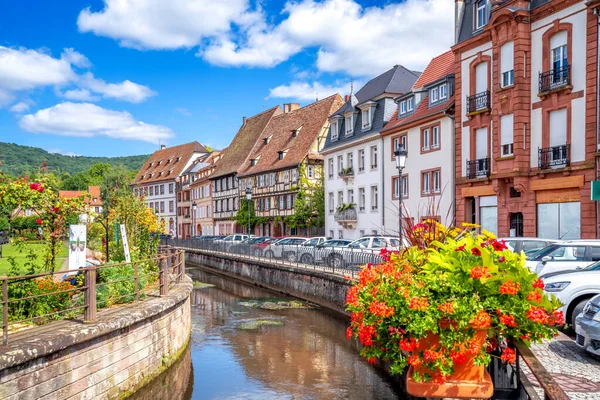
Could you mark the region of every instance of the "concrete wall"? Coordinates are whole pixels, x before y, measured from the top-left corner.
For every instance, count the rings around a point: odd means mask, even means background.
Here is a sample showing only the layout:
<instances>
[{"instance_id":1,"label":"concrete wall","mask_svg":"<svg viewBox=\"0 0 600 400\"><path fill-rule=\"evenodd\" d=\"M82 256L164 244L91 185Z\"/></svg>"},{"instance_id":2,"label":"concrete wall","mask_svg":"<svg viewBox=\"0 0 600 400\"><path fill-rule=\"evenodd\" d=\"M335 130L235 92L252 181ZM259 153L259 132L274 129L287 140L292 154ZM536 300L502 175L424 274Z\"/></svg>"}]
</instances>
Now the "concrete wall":
<instances>
[{"instance_id":1,"label":"concrete wall","mask_svg":"<svg viewBox=\"0 0 600 400\"><path fill-rule=\"evenodd\" d=\"M188 343L191 330L190 295L192 288L191 280L186 276L184 281L171 289L167 297L150 297L144 301L99 313L97 322L88 324L74 321L60 321L9 337L9 345L0 355L0 398L5 400L52 399L103 399L123 397L139 388L163 371L177 359Z\"/></svg>"},{"instance_id":2,"label":"concrete wall","mask_svg":"<svg viewBox=\"0 0 600 400\"><path fill-rule=\"evenodd\" d=\"M245 259L232 255L227 256L221 255L217 256L205 253L201 250L186 249L186 263L201 265L209 268L215 272L306 300L341 313L348 315L345 311L345 302L346 294L351 285L349 281L341 276L318 271L313 271L306 269L275 265L271 263Z\"/></svg>"}]
</instances>

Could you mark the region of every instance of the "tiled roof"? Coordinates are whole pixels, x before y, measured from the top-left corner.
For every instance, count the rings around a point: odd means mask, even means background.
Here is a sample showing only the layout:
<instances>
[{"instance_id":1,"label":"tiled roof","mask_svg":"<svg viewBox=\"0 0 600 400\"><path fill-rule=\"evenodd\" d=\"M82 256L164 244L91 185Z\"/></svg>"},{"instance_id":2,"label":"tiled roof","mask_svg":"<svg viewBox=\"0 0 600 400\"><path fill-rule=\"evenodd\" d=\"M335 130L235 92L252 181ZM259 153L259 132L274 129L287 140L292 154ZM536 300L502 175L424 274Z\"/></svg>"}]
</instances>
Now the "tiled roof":
<instances>
[{"instance_id":1,"label":"tiled roof","mask_svg":"<svg viewBox=\"0 0 600 400\"><path fill-rule=\"evenodd\" d=\"M322 128L328 125L328 116L342 105L343 101L340 95L336 94L291 112L278 115L273 118L255 145L246 163L237 171L240 176L250 175L299 165L308 156L315 141L319 135L325 133ZM260 157L255 166L250 166L250 161L255 158ZM279 152L285 152L283 159L279 160ZM292 132L299 130L295 138ZM267 143L264 141L269 138Z\"/></svg>"},{"instance_id":2,"label":"tiled roof","mask_svg":"<svg viewBox=\"0 0 600 400\"><path fill-rule=\"evenodd\" d=\"M384 135L405 126L431 116L441 113L451 107L455 100L451 97L447 101L435 106L431 108L428 108L428 97L422 98L422 100L416 110L411 114L398 120L398 113L394 113L394 116L382 131L381 134Z\"/></svg>"},{"instance_id":3,"label":"tiled roof","mask_svg":"<svg viewBox=\"0 0 600 400\"><path fill-rule=\"evenodd\" d=\"M254 146L273 117L282 113L281 107L277 106L272 108L247 119L245 123L239 130L227 149L222 151L222 156L213 173L211 179L222 176L232 174L245 165Z\"/></svg>"},{"instance_id":4,"label":"tiled roof","mask_svg":"<svg viewBox=\"0 0 600 400\"><path fill-rule=\"evenodd\" d=\"M89 186L87 192L85 191L59 190L59 197L64 198L76 198L80 197L85 194L89 193L90 197L86 201L87 204L91 206L102 206L100 186ZM96 199L96 201L93 200Z\"/></svg>"},{"instance_id":5,"label":"tiled roof","mask_svg":"<svg viewBox=\"0 0 600 400\"><path fill-rule=\"evenodd\" d=\"M449 75L454 73L455 69L455 58L453 52L450 50L432 59L413 87L415 89L421 88L428 84L436 81Z\"/></svg>"},{"instance_id":6,"label":"tiled roof","mask_svg":"<svg viewBox=\"0 0 600 400\"><path fill-rule=\"evenodd\" d=\"M196 141L189 143L158 150L151 155L141 168L133 183L134 185L150 183L166 180L174 179L182 173L189 160L193 157L195 153L210 153L207 149Z\"/></svg>"},{"instance_id":7,"label":"tiled roof","mask_svg":"<svg viewBox=\"0 0 600 400\"><path fill-rule=\"evenodd\" d=\"M206 165L197 171L196 174L199 177L190 185L193 187L205 182L212 177L212 172L219 161L221 152L219 151L213 151L207 158L204 162Z\"/></svg>"}]
</instances>

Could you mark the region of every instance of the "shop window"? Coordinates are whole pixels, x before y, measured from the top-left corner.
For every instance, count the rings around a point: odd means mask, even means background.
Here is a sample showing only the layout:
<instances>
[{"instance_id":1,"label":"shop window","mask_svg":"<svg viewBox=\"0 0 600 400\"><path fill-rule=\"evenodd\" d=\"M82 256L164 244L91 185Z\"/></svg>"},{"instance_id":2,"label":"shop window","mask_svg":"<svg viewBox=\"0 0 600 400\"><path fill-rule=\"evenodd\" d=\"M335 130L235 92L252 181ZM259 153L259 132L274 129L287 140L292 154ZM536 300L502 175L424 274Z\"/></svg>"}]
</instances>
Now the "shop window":
<instances>
[{"instance_id":1,"label":"shop window","mask_svg":"<svg viewBox=\"0 0 600 400\"><path fill-rule=\"evenodd\" d=\"M566 202L562 203L538 204L537 209L537 225L538 237L550 239L571 240L576 240L580 239L580 202Z\"/></svg>"},{"instance_id":2,"label":"shop window","mask_svg":"<svg viewBox=\"0 0 600 400\"><path fill-rule=\"evenodd\" d=\"M510 216L510 236L513 237L520 237L524 236L523 221L523 214L519 212L520 213L511 213Z\"/></svg>"}]
</instances>

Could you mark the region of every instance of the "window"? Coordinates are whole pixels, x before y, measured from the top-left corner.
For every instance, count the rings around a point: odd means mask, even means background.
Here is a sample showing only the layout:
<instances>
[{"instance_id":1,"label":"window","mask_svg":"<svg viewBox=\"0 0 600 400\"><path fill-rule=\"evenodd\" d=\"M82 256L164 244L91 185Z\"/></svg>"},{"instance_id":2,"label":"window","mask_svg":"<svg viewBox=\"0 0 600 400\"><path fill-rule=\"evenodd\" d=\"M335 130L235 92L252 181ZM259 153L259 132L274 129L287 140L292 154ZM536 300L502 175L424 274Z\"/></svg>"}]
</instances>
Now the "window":
<instances>
[{"instance_id":1,"label":"window","mask_svg":"<svg viewBox=\"0 0 600 400\"><path fill-rule=\"evenodd\" d=\"M363 110L362 111L362 130L367 130L371 128L372 120L372 111L373 107L369 107Z\"/></svg>"},{"instance_id":2,"label":"window","mask_svg":"<svg viewBox=\"0 0 600 400\"><path fill-rule=\"evenodd\" d=\"M159 213L159 206L160 206L159 202L156 202L155 205L155 213Z\"/></svg>"},{"instance_id":3,"label":"window","mask_svg":"<svg viewBox=\"0 0 600 400\"><path fill-rule=\"evenodd\" d=\"M329 178L333 178L334 174L334 162L333 158L329 158L328 161L328 176Z\"/></svg>"},{"instance_id":4,"label":"window","mask_svg":"<svg viewBox=\"0 0 600 400\"><path fill-rule=\"evenodd\" d=\"M307 174L308 178L313 178L314 176L314 167L312 166L308 166L307 170Z\"/></svg>"},{"instance_id":5,"label":"window","mask_svg":"<svg viewBox=\"0 0 600 400\"><path fill-rule=\"evenodd\" d=\"M400 180L398 177L394 177L396 178L393 178L393 193L392 198L394 199L398 199L400 194Z\"/></svg>"},{"instance_id":6,"label":"window","mask_svg":"<svg viewBox=\"0 0 600 400\"><path fill-rule=\"evenodd\" d=\"M359 203L359 211L364 211L365 209L366 198L365 193L365 188L360 188L358 189Z\"/></svg>"},{"instance_id":7,"label":"window","mask_svg":"<svg viewBox=\"0 0 600 400\"><path fill-rule=\"evenodd\" d=\"M563 203L537 204L537 233L540 238L568 240L576 240L580 239L580 234L581 228L580 223L581 219L580 212L580 202L565 202Z\"/></svg>"},{"instance_id":8,"label":"window","mask_svg":"<svg viewBox=\"0 0 600 400\"><path fill-rule=\"evenodd\" d=\"M335 193L332 192L328 193L328 205L329 213L332 214L334 210L335 206L334 205L334 194Z\"/></svg>"},{"instance_id":9,"label":"window","mask_svg":"<svg viewBox=\"0 0 600 400\"><path fill-rule=\"evenodd\" d=\"M365 236L365 230L360 230L359 232L359 236L361 237Z\"/></svg>"},{"instance_id":10,"label":"window","mask_svg":"<svg viewBox=\"0 0 600 400\"><path fill-rule=\"evenodd\" d=\"M432 174L433 183L432 184L433 189L433 193L440 193L441 191L441 179L440 174L441 176L441 171L437 170L439 171L433 171Z\"/></svg>"},{"instance_id":11,"label":"window","mask_svg":"<svg viewBox=\"0 0 600 400\"><path fill-rule=\"evenodd\" d=\"M393 153L401 147L407 150L407 135L405 134L398 137L393 138L392 141L392 157L395 161L395 157Z\"/></svg>"},{"instance_id":12,"label":"window","mask_svg":"<svg viewBox=\"0 0 600 400\"><path fill-rule=\"evenodd\" d=\"M480 202L479 207L480 215L480 219L479 223L482 229L485 229L497 235L498 227L498 217L497 196L481 196L479 199Z\"/></svg>"},{"instance_id":13,"label":"window","mask_svg":"<svg viewBox=\"0 0 600 400\"><path fill-rule=\"evenodd\" d=\"M403 175L405 176L402 176L402 183L401 187L402 191L402 196L406 198L407 197L409 196L409 188L408 184L409 184L408 176L407 175Z\"/></svg>"},{"instance_id":14,"label":"window","mask_svg":"<svg viewBox=\"0 0 600 400\"><path fill-rule=\"evenodd\" d=\"M486 0L479 0L474 4L475 12L475 24L474 29L476 30L480 29L487 24L487 19Z\"/></svg>"},{"instance_id":15,"label":"window","mask_svg":"<svg viewBox=\"0 0 600 400\"><path fill-rule=\"evenodd\" d=\"M343 232L342 230L338 230L338 237L339 239L343 239Z\"/></svg>"},{"instance_id":16,"label":"window","mask_svg":"<svg viewBox=\"0 0 600 400\"><path fill-rule=\"evenodd\" d=\"M359 172L364 171L365 167L365 153L364 149L362 149L358 151L359 159Z\"/></svg>"},{"instance_id":17,"label":"window","mask_svg":"<svg viewBox=\"0 0 600 400\"><path fill-rule=\"evenodd\" d=\"M149 204L149 208L152 209L154 209L154 202L150 202Z\"/></svg>"},{"instance_id":18,"label":"window","mask_svg":"<svg viewBox=\"0 0 600 400\"><path fill-rule=\"evenodd\" d=\"M422 130L422 150L425 151L429 150L430 148L430 129L428 128Z\"/></svg>"},{"instance_id":19,"label":"window","mask_svg":"<svg viewBox=\"0 0 600 400\"><path fill-rule=\"evenodd\" d=\"M333 238L334 236L334 232L333 230L329 230L329 237Z\"/></svg>"},{"instance_id":20,"label":"window","mask_svg":"<svg viewBox=\"0 0 600 400\"><path fill-rule=\"evenodd\" d=\"M371 209L372 211L376 211L378 208L378 187L376 186L371 186Z\"/></svg>"},{"instance_id":21,"label":"window","mask_svg":"<svg viewBox=\"0 0 600 400\"><path fill-rule=\"evenodd\" d=\"M439 96L440 100L443 100L447 98L448 96L448 89L447 84L444 84L439 87Z\"/></svg>"},{"instance_id":22,"label":"window","mask_svg":"<svg viewBox=\"0 0 600 400\"><path fill-rule=\"evenodd\" d=\"M279 151L278 154L278 160L283 160L285 155L285 152L283 151Z\"/></svg>"},{"instance_id":23,"label":"window","mask_svg":"<svg viewBox=\"0 0 600 400\"><path fill-rule=\"evenodd\" d=\"M438 101L439 99L439 88L437 87L430 89L430 103L434 103Z\"/></svg>"},{"instance_id":24,"label":"window","mask_svg":"<svg viewBox=\"0 0 600 400\"><path fill-rule=\"evenodd\" d=\"M173 213L174 211L174 201L170 200L172 201L169 201L169 213Z\"/></svg>"},{"instance_id":25,"label":"window","mask_svg":"<svg viewBox=\"0 0 600 400\"><path fill-rule=\"evenodd\" d=\"M403 114L407 112L407 101L405 100L400 102L400 114Z\"/></svg>"},{"instance_id":26,"label":"window","mask_svg":"<svg viewBox=\"0 0 600 400\"><path fill-rule=\"evenodd\" d=\"M164 201L161 201L160 204L160 213L164 213L165 211L165 205Z\"/></svg>"},{"instance_id":27,"label":"window","mask_svg":"<svg viewBox=\"0 0 600 400\"><path fill-rule=\"evenodd\" d=\"M513 156L513 121L514 119L513 114L509 114L500 116L501 140L501 156Z\"/></svg>"},{"instance_id":28,"label":"window","mask_svg":"<svg viewBox=\"0 0 600 400\"><path fill-rule=\"evenodd\" d=\"M407 112L413 111L414 107L414 98L412 97L408 99L407 100Z\"/></svg>"},{"instance_id":29,"label":"window","mask_svg":"<svg viewBox=\"0 0 600 400\"><path fill-rule=\"evenodd\" d=\"M351 152L349 153L347 153L347 168L353 169L353 153Z\"/></svg>"},{"instance_id":30,"label":"window","mask_svg":"<svg viewBox=\"0 0 600 400\"><path fill-rule=\"evenodd\" d=\"M440 147L439 127L440 126L435 126L433 127L432 128L432 138L431 143L432 141L432 145L431 147L435 149Z\"/></svg>"},{"instance_id":31,"label":"window","mask_svg":"<svg viewBox=\"0 0 600 400\"><path fill-rule=\"evenodd\" d=\"M149 189L149 195L152 196L154 195L154 186L150 186Z\"/></svg>"},{"instance_id":32,"label":"window","mask_svg":"<svg viewBox=\"0 0 600 400\"><path fill-rule=\"evenodd\" d=\"M284 176L284 183L289 183L290 178L290 174L289 170L285 170L283 174Z\"/></svg>"},{"instance_id":33,"label":"window","mask_svg":"<svg viewBox=\"0 0 600 400\"><path fill-rule=\"evenodd\" d=\"M567 45L561 45L552 49L552 65L554 71L558 71L562 68L568 66L567 51Z\"/></svg>"},{"instance_id":34,"label":"window","mask_svg":"<svg viewBox=\"0 0 600 400\"><path fill-rule=\"evenodd\" d=\"M332 121L330 125L331 135L331 139L332 141L336 141L338 140L339 130L339 123L337 119L333 121Z\"/></svg>"},{"instance_id":35,"label":"window","mask_svg":"<svg viewBox=\"0 0 600 400\"><path fill-rule=\"evenodd\" d=\"M155 188L155 195L159 195L159 185L156 185Z\"/></svg>"},{"instance_id":36,"label":"window","mask_svg":"<svg viewBox=\"0 0 600 400\"><path fill-rule=\"evenodd\" d=\"M344 168L343 161L343 156L341 155L339 156L338 157L338 174L341 174Z\"/></svg>"},{"instance_id":37,"label":"window","mask_svg":"<svg viewBox=\"0 0 600 400\"><path fill-rule=\"evenodd\" d=\"M378 161L377 146L371 146L370 150L371 160L371 169L376 169L378 165Z\"/></svg>"},{"instance_id":38,"label":"window","mask_svg":"<svg viewBox=\"0 0 600 400\"><path fill-rule=\"evenodd\" d=\"M344 202L344 200L343 191L338 191L338 206L342 205Z\"/></svg>"},{"instance_id":39,"label":"window","mask_svg":"<svg viewBox=\"0 0 600 400\"><path fill-rule=\"evenodd\" d=\"M353 189L348 189L347 193L348 203L350 204L354 204L354 194Z\"/></svg>"},{"instance_id":40,"label":"window","mask_svg":"<svg viewBox=\"0 0 600 400\"><path fill-rule=\"evenodd\" d=\"M426 194L424 195L430 194L431 174L430 172L424 172L426 173L422 173L422 194Z\"/></svg>"},{"instance_id":41,"label":"window","mask_svg":"<svg viewBox=\"0 0 600 400\"><path fill-rule=\"evenodd\" d=\"M165 190L164 185L163 183L161 186L160 184L160 195L164 195Z\"/></svg>"},{"instance_id":42,"label":"window","mask_svg":"<svg viewBox=\"0 0 600 400\"><path fill-rule=\"evenodd\" d=\"M510 86L514 84L514 42L511 41L502 45L501 50L501 86L506 87Z\"/></svg>"},{"instance_id":43,"label":"window","mask_svg":"<svg viewBox=\"0 0 600 400\"><path fill-rule=\"evenodd\" d=\"M353 113L351 114L346 116L345 119L345 131L346 135L350 135L353 133L354 121L354 115Z\"/></svg>"},{"instance_id":44,"label":"window","mask_svg":"<svg viewBox=\"0 0 600 400\"><path fill-rule=\"evenodd\" d=\"M293 170L292 168L292 182L297 182L298 178L298 171L295 167Z\"/></svg>"},{"instance_id":45,"label":"window","mask_svg":"<svg viewBox=\"0 0 600 400\"><path fill-rule=\"evenodd\" d=\"M255 166L257 162L257 159L251 159L250 161L250 165L253 166Z\"/></svg>"}]
</instances>

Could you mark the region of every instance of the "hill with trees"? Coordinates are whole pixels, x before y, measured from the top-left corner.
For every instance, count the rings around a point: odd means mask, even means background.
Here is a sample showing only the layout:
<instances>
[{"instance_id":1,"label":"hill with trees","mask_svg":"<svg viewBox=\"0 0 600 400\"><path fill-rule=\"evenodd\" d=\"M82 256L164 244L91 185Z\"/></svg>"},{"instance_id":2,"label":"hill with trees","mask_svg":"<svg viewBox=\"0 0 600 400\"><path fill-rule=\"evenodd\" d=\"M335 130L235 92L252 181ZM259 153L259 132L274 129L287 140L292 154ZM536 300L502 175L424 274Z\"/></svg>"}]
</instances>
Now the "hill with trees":
<instances>
[{"instance_id":1,"label":"hill with trees","mask_svg":"<svg viewBox=\"0 0 600 400\"><path fill-rule=\"evenodd\" d=\"M92 165L99 164L107 164L111 166L123 166L130 171L136 171L141 167L149 155L142 155L118 157L99 157L77 156L70 156L54 153L50 153L44 149L27 146L23 146L11 143L0 142L0 161L2 164L2 171L10 175L17 176L31 173L39 170L42 165L49 171L58 175L63 174L75 175L89 169Z\"/></svg>"}]
</instances>

